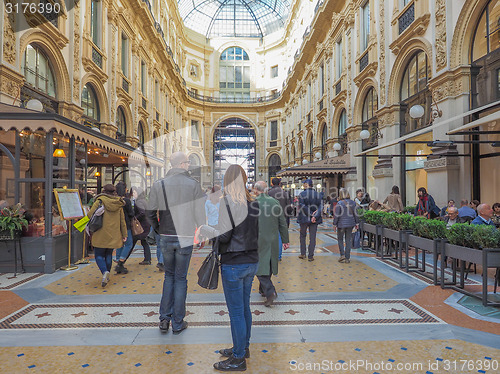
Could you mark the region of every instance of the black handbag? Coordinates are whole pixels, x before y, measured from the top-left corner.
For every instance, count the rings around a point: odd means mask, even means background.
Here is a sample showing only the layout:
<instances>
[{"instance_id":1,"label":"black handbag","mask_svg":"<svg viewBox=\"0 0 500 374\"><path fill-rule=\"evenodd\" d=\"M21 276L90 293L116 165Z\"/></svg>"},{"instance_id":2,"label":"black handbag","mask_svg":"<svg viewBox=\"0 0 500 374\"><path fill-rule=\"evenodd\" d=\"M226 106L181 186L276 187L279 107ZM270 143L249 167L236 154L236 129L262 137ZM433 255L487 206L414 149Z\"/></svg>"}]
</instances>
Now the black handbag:
<instances>
[{"instance_id":1,"label":"black handbag","mask_svg":"<svg viewBox=\"0 0 500 374\"><path fill-rule=\"evenodd\" d=\"M90 233L93 233L97 231L102 228L103 224L103 219L104 207L101 200L99 200L99 207L95 210L93 215L88 223L87 227Z\"/></svg>"},{"instance_id":2,"label":"black handbag","mask_svg":"<svg viewBox=\"0 0 500 374\"><path fill-rule=\"evenodd\" d=\"M217 289L218 285L219 275L219 269L220 265L218 249L219 247L219 241L218 236L215 240L212 251L208 255L203 262L198 272L197 271L198 279L198 285L203 288L212 290Z\"/></svg>"}]
</instances>

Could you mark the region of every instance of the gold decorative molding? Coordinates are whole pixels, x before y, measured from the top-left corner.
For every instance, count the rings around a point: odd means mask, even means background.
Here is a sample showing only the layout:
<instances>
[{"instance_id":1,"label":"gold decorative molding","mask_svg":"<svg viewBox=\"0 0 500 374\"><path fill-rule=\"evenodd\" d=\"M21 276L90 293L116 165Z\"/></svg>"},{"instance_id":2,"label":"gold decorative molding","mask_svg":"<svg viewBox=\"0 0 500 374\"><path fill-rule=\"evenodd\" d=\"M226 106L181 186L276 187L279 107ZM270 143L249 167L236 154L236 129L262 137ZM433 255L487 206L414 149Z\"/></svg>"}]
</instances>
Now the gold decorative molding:
<instances>
[{"instance_id":1,"label":"gold decorative molding","mask_svg":"<svg viewBox=\"0 0 500 374\"><path fill-rule=\"evenodd\" d=\"M379 4L379 29L380 33L379 44L379 59L380 63L379 70L380 68L379 85L379 102L380 106L384 106L386 99L386 75L385 52L385 41L386 37L385 32L385 16L384 1L380 1Z\"/></svg>"},{"instance_id":2,"label":"gold decorative molding","mask_svg":"<svg viewBox=\"0 0 500 374\"><path fill-rule=\"evenodd\" d=\"M12 65L15 65L16 59L16 38L14 30L16 20L14 12L8 14L5 10L4 17L3 44L3 60ZM8 3L13 3L13 0L7 0Z\"/></svg>"},{"instance_id":3,"label":"gold decorative molding","mask_svg":"<svg viewBox=\"0 0 500 374\"><path fill-rule=\"evenodd\" d=\"M436 30L435 36L436 52L436 71L443 69L447 64L447 47L446 43L447 39L446 32L446 0L436 0L436 10L435 14Z\"/></svg>"}]
</instances>

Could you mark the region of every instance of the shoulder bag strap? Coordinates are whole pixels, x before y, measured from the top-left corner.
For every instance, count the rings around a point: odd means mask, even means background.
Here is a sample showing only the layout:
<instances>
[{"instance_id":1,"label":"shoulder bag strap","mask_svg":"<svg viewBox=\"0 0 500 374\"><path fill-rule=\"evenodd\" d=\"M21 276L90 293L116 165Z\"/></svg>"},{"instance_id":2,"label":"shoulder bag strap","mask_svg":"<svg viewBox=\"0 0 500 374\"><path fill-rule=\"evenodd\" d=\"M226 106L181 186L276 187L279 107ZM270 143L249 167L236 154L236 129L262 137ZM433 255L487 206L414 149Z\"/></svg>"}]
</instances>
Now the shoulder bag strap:
<instances>
[{"instance_id":1,"label":"shoulder bag strap","mask_svg":"<svg viewBox=\"0 0 500 374\"><path fill-rule=\"evenodd\" d=\"M229 216L233 230L235 227L235 226L232 214L229 207L228 206L228 201L226 197L224 197L225 206Z\"/></svg>"}]
</instances>

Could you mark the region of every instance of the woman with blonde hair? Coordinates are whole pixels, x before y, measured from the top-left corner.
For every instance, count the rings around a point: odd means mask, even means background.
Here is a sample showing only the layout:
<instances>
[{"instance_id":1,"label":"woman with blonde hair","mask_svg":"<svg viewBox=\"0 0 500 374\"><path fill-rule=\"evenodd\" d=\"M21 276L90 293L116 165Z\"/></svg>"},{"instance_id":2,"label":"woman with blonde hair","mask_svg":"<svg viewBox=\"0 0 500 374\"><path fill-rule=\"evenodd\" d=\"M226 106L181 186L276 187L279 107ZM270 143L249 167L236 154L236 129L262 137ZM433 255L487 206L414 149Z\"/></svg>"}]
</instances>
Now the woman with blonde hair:
<instances>
[{"instance_id":1,"label":"woman with blonde hair","mask_svg":"<svg viewBox=\"0 0 500 374\"><path fill-rule=\"evenodd\" d=\"M249 344L251 332L252 318L250 307L250 296L253 280L258 268L258 219L260 212L258 202L253 199L246 187L247 183L247 175L241 166L234 164L229 166L224 177L224 197L220 202L219 220L217 228L220 245L219 249L220 255L222 284L229 313L233 347L219 350L220 354L228 359L215 363L213 368L223 371L241 371L246 370L246 360L249 356ZM213 230L207 226L203 226L205 232Z\"/></svg>"},{"instance_id":2,"label":"woman with blonde hair","mask_svg":"<svg viewBox=\"0 0 500 374\"><path fill-rule=\"evenodd\" d=\"M358 228L359 220L356 209L356 203L350 199L350 195L347 189L341 188L339 192L339 201L335 207L333 225L337 227L337 238L340 254L338 261L348 263L350 262L350 256L352 241L352 232L354 227Z\"/></svg>"}]
</instances>

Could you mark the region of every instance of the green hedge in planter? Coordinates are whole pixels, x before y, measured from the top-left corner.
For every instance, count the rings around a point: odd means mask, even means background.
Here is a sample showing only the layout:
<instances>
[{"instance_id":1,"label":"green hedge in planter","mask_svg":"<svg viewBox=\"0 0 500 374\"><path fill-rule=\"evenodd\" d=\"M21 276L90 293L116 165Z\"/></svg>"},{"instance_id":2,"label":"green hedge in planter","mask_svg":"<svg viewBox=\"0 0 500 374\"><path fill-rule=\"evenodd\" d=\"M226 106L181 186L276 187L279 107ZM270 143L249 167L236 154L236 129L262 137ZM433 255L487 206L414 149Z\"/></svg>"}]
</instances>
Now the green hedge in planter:
<instances>
[{"instance_id":1,"label":"green hedge in planter","mask_svg":"<svg viewBox=\"0 0 500 374\"><path fill-rule=\"evenodd\" d=\"M387 213L383 212L382 220L382 224L390 229L398 231L405 230L411 230L411 221L413 217L407 214L391 213Z\"/></svg>"},{"instance_id":2,"label":"green hedge in planter","mask_svg":"<svg viewBox=\"0 0 500 374\"><path fill-rule=\"evenodd\" d=\"M375 225L379 225L382 224L383 216L389 213L377 211L369 211L365 210L360 216L361 219L365 222L369 224Z\"/></svg>"},{"instance_id":3,"label":"green hedge in planter","mask_svg":"<svg viewBox=\"0 0 500 374\"><path fill-rule=\"evenodd\" d=\"M474 248L500 248L500 232L491 226L485 225L474 225L474 230L472 236L472 240L474 243Z\"/></svg>"},{"instance_id":4,"label":"green hedge in planter","mask_svg":"<svg viewBox=\"0 0 500 374\"><path fill-rule=\"evenodd\" d=\"M452 225L448 231L446 237L451 244L472 248L476 247L473 238L473 234L475 230L475 225L471 225L466 223L457 223Z\"/></svg>"},{"instance_id":5,"label":"green hedge in planter","mask_svg":"<svg viewBox=\"0 0 500 374\"><path fill-rule=\"evenodd\" d=\"M413 215L416 207L416 205L412 205L414 206L408 206L404 207L403 212L404 213L409 213Z\"/></svg>"},{"instance_id":6,"label":"green hedge in planter","mask_svg":"<svg viewBox=\"0 0 500 374\"><path fill-rule=\"evenodd\" d=\"M424 217L413 217L411 221L411 228L413 231L414 235L429 239L435 239L446 238L447 234L446 223L442 221L428 219Z\"/></svg>"}]
</instances>

